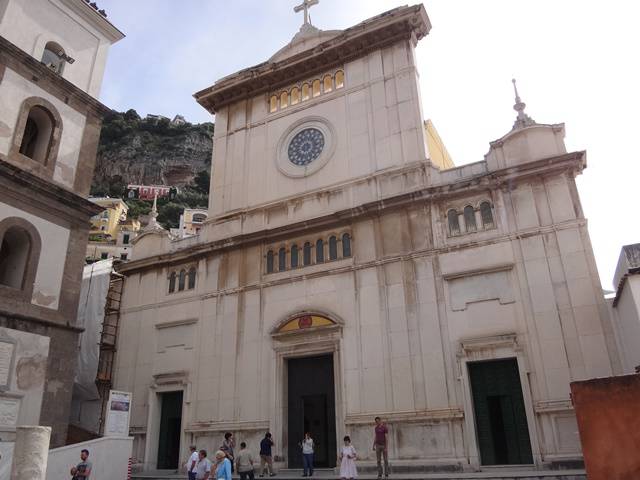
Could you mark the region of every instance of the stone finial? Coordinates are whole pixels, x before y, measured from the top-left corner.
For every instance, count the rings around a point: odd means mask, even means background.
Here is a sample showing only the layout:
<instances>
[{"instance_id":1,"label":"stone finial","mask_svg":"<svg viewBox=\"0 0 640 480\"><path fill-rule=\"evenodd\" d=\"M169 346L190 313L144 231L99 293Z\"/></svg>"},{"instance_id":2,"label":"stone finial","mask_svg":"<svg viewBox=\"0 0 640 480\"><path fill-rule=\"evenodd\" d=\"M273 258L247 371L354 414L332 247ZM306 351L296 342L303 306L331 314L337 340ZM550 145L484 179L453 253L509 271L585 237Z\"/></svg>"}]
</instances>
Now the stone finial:
<instances>
[{"instance_id":1,"label":"stone finial","mask_svg":"<svg viewBox=\"0 0 640 480\"><path fill-rule=\"evenodd\" d=\"M512 81L514 89L515 97L515 103L513 107L516 112L517 110L517 117L514 123L512 130L515 130L537 124L534 120L525 113L526 104L522 101L517 90L516 80L515 77Z\"/></svg>"},{"instance_id":2,"label":"stone finial","mask_svg":"<svg viewBox=\"0 0 640 480\"><path fill-rule=\"evenodd\" d=\"M147 225L144 229L144 231L155 231L164 230L162 226L157 222L158 213L157 206L157 191L154 195L154 199L152 209L149 215L150 219Z\"/></svg>"}]
</instances>

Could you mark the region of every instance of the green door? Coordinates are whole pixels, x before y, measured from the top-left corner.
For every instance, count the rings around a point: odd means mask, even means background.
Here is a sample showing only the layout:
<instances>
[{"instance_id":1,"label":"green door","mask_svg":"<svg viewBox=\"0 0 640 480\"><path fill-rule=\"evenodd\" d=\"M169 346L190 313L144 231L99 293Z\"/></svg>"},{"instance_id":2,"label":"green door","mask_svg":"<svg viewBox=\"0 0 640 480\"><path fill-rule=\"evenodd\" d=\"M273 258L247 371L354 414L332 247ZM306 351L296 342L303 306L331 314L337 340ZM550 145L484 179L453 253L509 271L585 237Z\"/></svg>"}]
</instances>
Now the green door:
<instances>
[{"instance_id":1,"label":"green door","mask_svg":"<svg viewBox=\"0 0 640 480\"><path fill-rule=\"evenodd\" d=\"M179 465L180 439L183 396L183 391L169 392L160 394L161 402L160 429L158 449L158 456L157 469L177 469Z\"/></svg>"},{"instance_id":2,"label":"green door","mask_svg":"<svg viewBox=\"0 0 640 480\"><path fill-rule=\"evenodd\" d=\"M521 384L516 359L468 363L468 367L473 399L477 437L482 465L532 464L533 460Z\"/></svg>"}]
</instances>

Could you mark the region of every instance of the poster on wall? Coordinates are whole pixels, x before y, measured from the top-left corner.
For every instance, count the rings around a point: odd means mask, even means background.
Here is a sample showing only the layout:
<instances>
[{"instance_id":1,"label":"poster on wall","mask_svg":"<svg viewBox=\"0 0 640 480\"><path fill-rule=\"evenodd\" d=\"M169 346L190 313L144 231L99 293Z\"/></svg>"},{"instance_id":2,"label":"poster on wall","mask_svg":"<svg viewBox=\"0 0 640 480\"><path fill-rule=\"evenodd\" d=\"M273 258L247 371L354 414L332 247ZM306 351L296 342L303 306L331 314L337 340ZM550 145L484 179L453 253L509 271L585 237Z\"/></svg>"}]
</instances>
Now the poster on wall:
<instances>
[{"instance_id":1,"label":"poster on wall","mask_svg":"<svg viewBox=\"0 0 640 480\"><path fill-rule=\"evenodd\" d=\"M131 393L121 391L111 390L109 396L107 407L105 428L104 433L105 436L129 436L129 426L131 399Z\"/></svg>"}]
</instances>

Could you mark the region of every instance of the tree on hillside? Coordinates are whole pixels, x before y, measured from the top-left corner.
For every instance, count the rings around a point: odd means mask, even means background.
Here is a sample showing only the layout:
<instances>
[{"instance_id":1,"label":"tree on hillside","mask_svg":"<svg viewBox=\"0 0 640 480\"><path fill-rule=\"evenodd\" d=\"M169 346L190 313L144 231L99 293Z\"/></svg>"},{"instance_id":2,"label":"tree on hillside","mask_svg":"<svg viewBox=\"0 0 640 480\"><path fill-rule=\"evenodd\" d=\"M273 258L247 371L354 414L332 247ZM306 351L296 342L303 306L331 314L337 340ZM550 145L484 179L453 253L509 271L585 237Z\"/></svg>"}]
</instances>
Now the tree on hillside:
<instances>
[{"instance_id":1,"label":"tree on hillside","mask_svg":"<svg viewBox=\"0 0 640 480\"><path fill-rule=\"evenodd\" d=\"M205 170L200 170L195 176L193 182L195 190L205 195L209 195L210 181L210 176L209 171Z\"/></svg>"}]
</instances>

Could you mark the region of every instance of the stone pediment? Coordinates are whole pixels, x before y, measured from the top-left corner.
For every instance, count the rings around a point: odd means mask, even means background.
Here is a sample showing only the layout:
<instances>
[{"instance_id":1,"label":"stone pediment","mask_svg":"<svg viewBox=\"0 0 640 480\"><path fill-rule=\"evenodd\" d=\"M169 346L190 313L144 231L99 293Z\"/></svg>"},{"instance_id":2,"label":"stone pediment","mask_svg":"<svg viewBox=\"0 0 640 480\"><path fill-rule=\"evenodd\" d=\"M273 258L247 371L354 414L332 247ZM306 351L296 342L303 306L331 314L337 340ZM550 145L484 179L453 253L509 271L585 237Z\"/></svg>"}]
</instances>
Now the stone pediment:
<instances>
[{"instance_id":1,"label":"stone pediment","mask_svg":"<svg viewBox=\"0 0 640 480\"><path fill-rule=\"evenodd\" d=\"M270 63L278 62L307 50L310 50L323 43L341 34L342 30L323 31L309 24L304 24L293 38L291 42L274 54L269 60Z\"/></svg>"},{"instance_id":2,"label":"stone pediment","mask_svg":"<svg viewBox=\"0 0 640 480\"><path fill-rule=\"evenodd\" d=\"M366 55L373 50L384 48L404 39L416 42L428 34L431 25L423 5L410 6L399 7L371 18L345 30L322 31L311 26L303 27L289 44L278 52L267 61L219 79L215 84L193 94L199 104L212 113L225 106L249 97L255 96L304 77L314 74L324 66L338 65Z\"/></svg>"}]
</instances>

